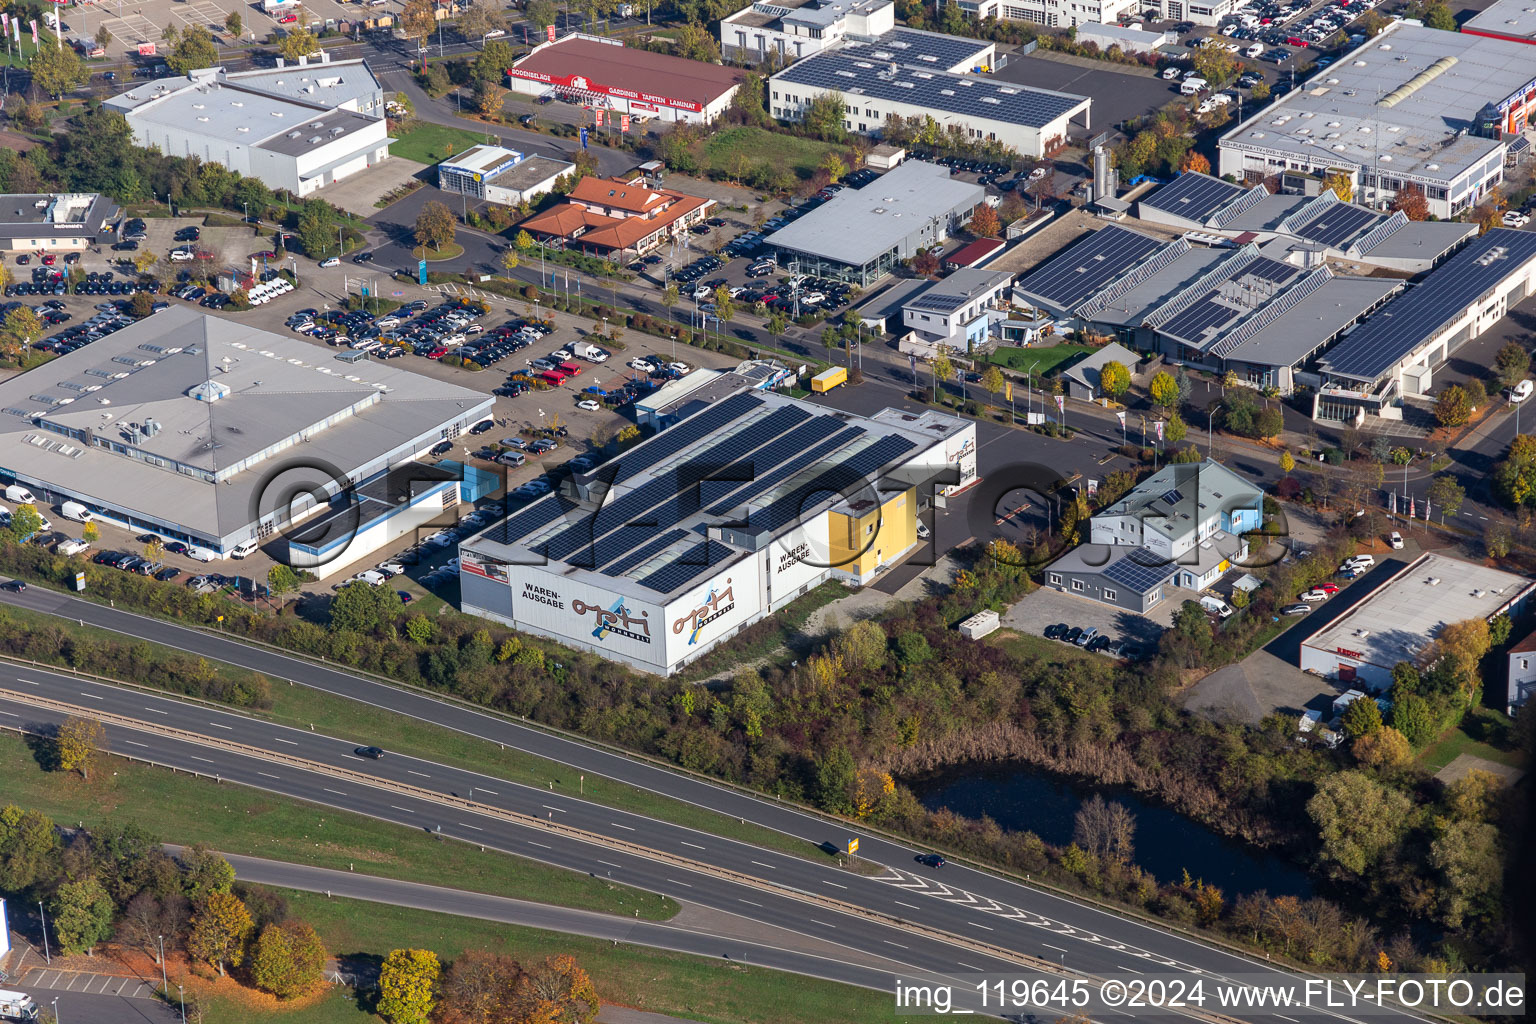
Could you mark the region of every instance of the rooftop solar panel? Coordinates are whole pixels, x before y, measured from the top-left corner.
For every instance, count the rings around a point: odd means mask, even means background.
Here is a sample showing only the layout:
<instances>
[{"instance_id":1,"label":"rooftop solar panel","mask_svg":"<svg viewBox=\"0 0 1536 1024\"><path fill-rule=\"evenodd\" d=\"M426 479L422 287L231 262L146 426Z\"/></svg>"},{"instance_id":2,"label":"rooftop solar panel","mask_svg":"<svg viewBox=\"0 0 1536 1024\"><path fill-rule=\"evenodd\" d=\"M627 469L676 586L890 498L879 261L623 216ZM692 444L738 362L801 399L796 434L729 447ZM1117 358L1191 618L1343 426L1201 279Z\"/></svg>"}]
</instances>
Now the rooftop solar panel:
<instances>
[{"instance_id":1,"label":"rooftop solar panel","mask_svg":"<svg viewBox=\"0 0 1536 1024\"><path fill-rule=\"evenodd\" d=\"M537 500L522 510L510 516L485 534L488 539L505 544L517 543L532 533L577 509L575 505L558 494L549 494Z\"/></svg>"},{"instance_id":2,"label":"rooftop solar panel","mask_svg":"<svg viewBox=\"0 0 1536 1024\"><path fill-rule=\"evenodd\" d=\"M617 461L615 483L629 478L642 470L658 463L718 430L763 404L762 399L746 392L727 399L679 422Z\"/></svg>"},{"instance_id":3,"label":"rooftop solar panel","mask_svg":"<svg viewBox=\"0 0 1536 1024\"><path fill-rule=\"evenodd\" d=\"M1175 567L1145 548L1137 548L1109 564L1101 573L1106 577L1144 595L1165 582L1174 574Z\"/></svg>"},{"instance_id":4,"label":"rooftop solar panel","mask_svg":"<svg viewBox=\"0 0 1536 1024\"><path fill-rule=\"evenodd\" d=\"M1336 203L1326 212L1303 226L1296 232L1299 237L1335 248L1342 248L1343 244L1372 225L1381 216L1370 210L1345 203Z\"/></svg>"},{"instance_id":5,"label":"rooftop solar panel","mask_svg":"<svg viewBox=\"0 0 1536 1024\"><path fill-rule=\"evenodd\" d=\"M759 474L753 483L707 510L714 516L722 517L745 504L824 457L828 456L851 443L864 433L863 428L853 426L845 428L786 463L766 474Z\"/></svg>"},{"instance_id":6,"label":"rooftop solar panel","mask_svg":"<svg viewBox=\"0 0 1536 1024\"><path fill-rule=\"evenodd\" d=\"M1241 195L1245 190L1241 187L1211 176L1194 172L1184 172L1167 184L1159 188L1149 196L1139 201L1141 205L1168 212L1202 223L1217 209Z\"/></svg>"},{"instance_id":7,"label":"rooftop solar panel","mask_svg":"<svg viewBox=\"0 0 1536 1024\"><path fill-rule=\"evenodd\" d=\"M1420 283L1387 303L1326 355L1323 361L1330 374L1373 382L1434 335L1505 278L1522 270L1536 255L1536 232L1497 228L1474 240Z\"/></svg>"},{"instance_id":8,"label":"rooftop solar panel","mask_svg":"<svg viewBox=\"0 0 1536 1024\"><path fill-rule=\"evenodd\" d=\"M602 570L605 576L619 576L656 555L669 546L688 537L688 531L681 529L673 529L636 548L619 558L603 566Z\"/></svg>"},{"instance_id":9,"label":"rooftop solar panel","mask_svg":"<svg viewBox=\"0 0 1536 1024\"><path fill-rule=\"evenodd\" d=\"M1118 226L1110 225L1083 237L1043 266L1023 277L1015 287L1061 308L1072 308L1158 250L1163 244L1160 240Z\"/></svg>"},{"instance_id":10,"label":"rooftop solar panel","mask_svg":"<svg viewBox=\"0 0 1536 1024\"><path fill-rule=\"evenodd\" d=\"M705 540L684 551L677 558L649 574L639 581L643 586L661 593L671 593L705 572L735 557L735 550L714 540Z\"/></svg>"},{"instance_id":11,"label":"rooftop solar panel","mask_svg":"<svg viewBox=\"0 0 1536 1024\"><path fill-rule=\"evenodd\" d=\"M855 487L881 468L916 446L914 442L902 437L885 437L845 462L830 467L809 481L749 516L749 526L755 530L776 530L794 520L823 495Z\"/></svg>"}]
</instances>

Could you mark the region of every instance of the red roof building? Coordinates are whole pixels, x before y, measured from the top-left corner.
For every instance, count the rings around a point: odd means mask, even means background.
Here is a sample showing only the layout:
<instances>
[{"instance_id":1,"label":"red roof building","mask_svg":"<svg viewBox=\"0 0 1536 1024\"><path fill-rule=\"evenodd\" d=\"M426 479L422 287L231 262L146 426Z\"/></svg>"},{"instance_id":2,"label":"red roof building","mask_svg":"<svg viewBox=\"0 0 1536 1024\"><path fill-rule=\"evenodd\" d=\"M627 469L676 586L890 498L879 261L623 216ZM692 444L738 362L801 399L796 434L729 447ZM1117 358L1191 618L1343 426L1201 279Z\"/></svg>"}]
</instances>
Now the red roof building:
<instances>
[{"instance_id":1,"label":"red roof building","mask_svg":"<svg viewBox=\"0 0 1536 1024\"><path fill-rule=\"evenodd\" d=\"M540 45L508 71L508 86L516 92L554 98L599 110L611 110L636 117L700 123L711 122L728 108L743 78L744 70L624 46L620 41L577 33Z\"/></svg>"},{"instance_id":2,"label":"red roof building","mask_svg":"<svg viewBox=\"0 0 1536 1024\"><path fill-rule=\"evenodd\" d=\"M716 201L646 185L639 176L632 178L582 178L562 203L526 219L519 227L542 240L560 239L566 247L605 257L642 255L708 218Z\"/></svg>"},{"instance_id":3,"label":"red roof building","mask_svg":"<svg viewBox=\"0 0 1536 1024\"><path fill-rule=\"evenodd\" d=\"M943 261L946 269L953 270L980 266L989 260L1004 247L1005 243L1001 240L993 238L981 238L968 244L957 250Z\"/></svg>"}]
</instances>

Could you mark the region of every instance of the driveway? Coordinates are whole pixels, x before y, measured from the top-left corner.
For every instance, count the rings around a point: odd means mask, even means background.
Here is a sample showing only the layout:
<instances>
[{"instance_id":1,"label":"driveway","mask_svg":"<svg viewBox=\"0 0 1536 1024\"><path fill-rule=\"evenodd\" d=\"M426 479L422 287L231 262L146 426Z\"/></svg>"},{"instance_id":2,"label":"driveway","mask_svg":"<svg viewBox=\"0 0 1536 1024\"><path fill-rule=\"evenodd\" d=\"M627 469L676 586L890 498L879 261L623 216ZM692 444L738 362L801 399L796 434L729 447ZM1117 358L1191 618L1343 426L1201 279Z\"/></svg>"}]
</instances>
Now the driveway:
<instances>
[{"instance_id":1,"label":"driveway","mask_svg":"<svg viewBox=\"0 0 1536 1024\"><path fill-rule=\"evenodd\" d=\"M372 217L379 212L376 202L394 189L416 177L426 169L426 165L394 157L343 179L323 190L323 198L340 208L365 219Z\"/></svg>"},{"instance_id":2,"label":"driveway","mask_svg":"<svg viewBox=\"0 0 1536 1024\"><path fill-rule=\"evenodd\" d=\"M1043 587L1013 604L1001 618L1001 625L1023 632L1043 636L1046 627L1058 623L1087 628L1093 627L1114 637L1137 643L1150 651L1170 623L1186 592L1169 588L1169 595L1147 615L1141 615L1088 599Z\"/></svg>"}]
</instances>

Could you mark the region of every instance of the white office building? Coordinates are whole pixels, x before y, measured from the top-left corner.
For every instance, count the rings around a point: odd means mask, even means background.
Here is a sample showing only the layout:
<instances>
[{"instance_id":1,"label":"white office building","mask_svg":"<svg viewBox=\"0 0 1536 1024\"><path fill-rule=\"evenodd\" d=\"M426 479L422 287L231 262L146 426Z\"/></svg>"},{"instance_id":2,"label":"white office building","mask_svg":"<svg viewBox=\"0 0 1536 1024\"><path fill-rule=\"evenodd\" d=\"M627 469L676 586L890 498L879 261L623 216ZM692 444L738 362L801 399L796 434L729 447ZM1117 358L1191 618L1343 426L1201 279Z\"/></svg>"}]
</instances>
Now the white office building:
<instances>
[{"instance_id":1,"label":"white office building","mask_svg":"<svg viewBox=\"0 0 1536 1024\"><path fill-rule=\"evenodd\" d=\"M516 205L552 191L560 177L575 172L574 163L536 155L529 155L496 146L480 145L467 150L462 154L444 159L437 166L438 187L442 190L505 205Z\"/></svg>"},{"instance_id":2,"label":"white office building","mask_svg":"<svg viewBox=\"0 0 1536 1024\"><path fill-rule=\"evenodd\" d=\"M780 63L789 63L840 45L846 40L867 40L895 29L894 3L890 0L759 0L721 20L719 35L722 51L728 58L758 62L774 59Z\"/></svg>"},{"instance_id":3,"label":"white office building","mask_svg":"<svg viewBox=\"0 0 1536 1024\"><path fill-rule=\"evenodd\" d=\"M1050 27L1065 28L1097 23L1104 24L1118 21L1122 13L1136 11L1145 6L1133 0L939 0L940 10L947 3L957 3L967 17L981 20L992 19L1027 22Z\"/></svg>"},{"instance_id":4,"label":"white office building","mask_svg":"<svg viewBox=\"0 0 1536 1024\"><path fill-rule=\"evenodd\" d=\"M1012 282L1011 273L962 268L908 299L902 308L903 324L910 332L908 340L919 344L924 353L941 348L967 353L987 341L989 325L994 318L1001 319L1004 313L993 308Z\"/></svg>"}]
</instances>

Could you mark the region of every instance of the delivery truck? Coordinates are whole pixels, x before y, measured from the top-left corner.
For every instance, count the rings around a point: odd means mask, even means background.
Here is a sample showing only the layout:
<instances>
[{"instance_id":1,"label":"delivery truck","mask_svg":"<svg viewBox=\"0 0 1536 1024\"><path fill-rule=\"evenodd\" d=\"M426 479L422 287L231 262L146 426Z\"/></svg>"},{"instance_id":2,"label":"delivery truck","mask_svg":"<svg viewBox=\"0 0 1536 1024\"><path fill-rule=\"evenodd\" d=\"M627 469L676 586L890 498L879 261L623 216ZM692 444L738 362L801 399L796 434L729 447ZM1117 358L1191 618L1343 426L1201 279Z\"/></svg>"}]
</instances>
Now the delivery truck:
<instances>
[{"instance_id":1,"label":"delivery truck","mask_svg":"<svg viewBox=\"0 0 1536 1024\"><path fill-rule=\"evenodd\" d=\"M39 1010L36 1004L27 994L18 991L0 990L0 1020L26 1022L38 1021Z\"/></svg>"},{"instance_id":2,"label":"delivery truck","mask_svg":"<svg viewBox=\"0 0 1536 1024\"><path fill-rule=\"evenodd\" d=\"M835 388L846 384L848 377L846 367L833 367L814 376L811 381L812 392L821 393L829 392Z\"/></svg>"}]
</instances>

